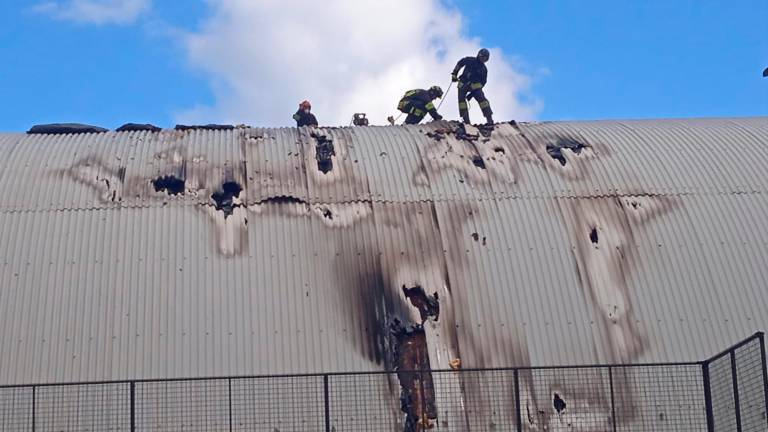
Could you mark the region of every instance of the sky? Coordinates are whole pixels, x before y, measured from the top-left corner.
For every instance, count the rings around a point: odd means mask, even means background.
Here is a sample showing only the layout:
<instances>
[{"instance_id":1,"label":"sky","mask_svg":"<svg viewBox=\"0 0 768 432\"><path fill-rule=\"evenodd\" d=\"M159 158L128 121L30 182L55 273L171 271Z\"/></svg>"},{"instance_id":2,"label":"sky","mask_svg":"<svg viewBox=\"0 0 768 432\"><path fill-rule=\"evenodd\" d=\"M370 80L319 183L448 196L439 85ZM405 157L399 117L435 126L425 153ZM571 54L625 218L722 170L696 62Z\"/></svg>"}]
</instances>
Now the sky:
<instances>
[{"instance_id":1,"label":"sky","mask_svg":"<svg viewBox=\"0 0 768 432\"><path fill-rule=\"evenodd\" d=\"M367 112L374 124L384 124L386 116L396 114L396 103L406 90L439 85L447 90L453 65L463 56L475 55L480 46L492 49L486 92L498 121L743 116L768 115L768 79L760 75L768 65L768 0L713 1L709 0L524 0L322 0L2 0L0 8L0 131L24 131L36 123L77 122L115 128L126 122L152 123L165 128L183 124L227 123L260 126L288 126L300 100L309 99L321 125L346 125L354 112ZM456 93L452 88L440 110L448 118L457 118ZM477 106L472 106L472 120L483 121Z\"/></svg>"}]
</instances>

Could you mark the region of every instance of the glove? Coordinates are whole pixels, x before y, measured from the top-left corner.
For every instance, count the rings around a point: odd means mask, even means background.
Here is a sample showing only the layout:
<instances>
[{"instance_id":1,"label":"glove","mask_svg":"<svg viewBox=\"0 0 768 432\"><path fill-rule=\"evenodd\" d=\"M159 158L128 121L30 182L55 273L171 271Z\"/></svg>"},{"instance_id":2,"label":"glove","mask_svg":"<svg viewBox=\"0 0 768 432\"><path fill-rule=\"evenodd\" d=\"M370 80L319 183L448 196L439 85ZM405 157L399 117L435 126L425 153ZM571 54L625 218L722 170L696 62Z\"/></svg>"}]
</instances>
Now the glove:
<instances>
[{"instance_id":1,"label":"glove","mask_svg":"<svg viewBox=\"0 0 768 432\"><path fill-rule=\"evenodd\" d=\"M452 74L451 76L452 80L452 82L458 82L458 78L456 74Z\"/></svg>"}]
</instances>

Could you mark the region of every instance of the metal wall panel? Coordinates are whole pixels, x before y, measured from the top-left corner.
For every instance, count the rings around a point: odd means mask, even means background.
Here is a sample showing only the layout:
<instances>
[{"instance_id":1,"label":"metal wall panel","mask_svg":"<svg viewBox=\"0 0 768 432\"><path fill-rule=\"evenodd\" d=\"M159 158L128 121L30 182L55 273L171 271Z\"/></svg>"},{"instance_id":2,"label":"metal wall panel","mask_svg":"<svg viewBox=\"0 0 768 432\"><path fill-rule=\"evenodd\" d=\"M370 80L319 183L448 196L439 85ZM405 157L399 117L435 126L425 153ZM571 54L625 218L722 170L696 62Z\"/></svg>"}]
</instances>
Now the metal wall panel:
<instances>
[{"instance_id":1,"label":"metal wall panel","mask_svg":"<svg viewBox=\"0 0 768 432\"><path fill-rule=\"evenodd\" d=\"M395 318L418 325L419 309L401 288L420 286L427 295L439 294L440 316L424 323L431 366L443 368L458 357L465 367L516 366L573 363L697 360L768 325L765 260L768 236L764 146L768 143L768 119L737 119L498 124L490 136L471 141L456 138L457 123L440 122L424 126L318 129L339 144L334 179L318 177L310 129L241 129L114 133L79 135L0 135L1 174L0 225L0 378L1 384L87 380L374 370L392 366L391 324ZM591 145L594 153L571 154L565 149L566 167L546 152L559 136ZM230 180L244 187L228 212L216 206L210 196ZM184 176L188 184L178 196L155 190L151 180L166 175ZM452 132L440 142L426 135L448 127ZM481 156L486 169L477 167L468 156ZM449 164L438 155L450 145Z\"/></svg>"}]
</instances>

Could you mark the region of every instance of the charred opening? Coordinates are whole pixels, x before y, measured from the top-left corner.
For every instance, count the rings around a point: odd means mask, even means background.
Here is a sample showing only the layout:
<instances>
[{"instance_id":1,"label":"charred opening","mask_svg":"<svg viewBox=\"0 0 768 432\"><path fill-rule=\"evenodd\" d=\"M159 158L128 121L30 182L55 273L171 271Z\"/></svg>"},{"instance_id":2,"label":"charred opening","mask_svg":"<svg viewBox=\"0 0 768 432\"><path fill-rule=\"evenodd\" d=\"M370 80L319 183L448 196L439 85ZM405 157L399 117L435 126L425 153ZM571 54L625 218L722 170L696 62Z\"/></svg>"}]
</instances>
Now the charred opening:
<instances>
[{"instance_id":1,"label":"charred opening","mask_svg":"<svg viewBox=\"0 0 768 432\"><path fill-rule=\"evenodd\" d=\"M492 150L497 153L505 154L505 149L502 147L496 147Z\"/></svg>"},{"instance_id":2,"label":"charred opening","mask_svg":"<svg viewBox=\"0 0 768 432\"><path fill-rule=\"evenodd\" d=\"M437 419L437 411L433 381L429 365L429 358L425 333L422 325L404 326L399 320L395 319L392 325L391 330L394 341L394 363L401 389L401 411L406 414L404 432L415 432L433 428L432 420Z\"/></svg>"},{"instance_id":3,"label":"charred opening","mask_svg":"<svg viewBox=\"0 0 768 432\"><path fill-rule=\"evenodd\" d=\"M472 237L474 241L479 241L479 234L476 232L475 232L471 234L471 238Z\"/></svg>"},{"instance_id":4,"label":"charred opening","mask_svg":"<svg viewBox=\"0 0 768 432\"><path fill-rule=\"evenodd\" d=\"M292 196L284 195L275 196L266 198L256 203L259 204L273 203L276 204L301 204L305 205L309 203L299 198Z\"/></svg>"},{"instance_id":5,"label":"charred opening","mask_svg":"<svg viewBox=\"0 0 768 432\"><path fill-rule=\"evenodd\" d=\"M555 144L547 144L546 149L547 153L554 159L560 162L561 166L565 166L567 162L563 154L563 150L566 149L571 150L574 154L579 155L584 148L589 147L586 145L573 139L559 136Z\"/></svg>"},{"instance_id":6,"label":"charred opening","mask_svg":"<svg viewBox=\"0 0 768 432\"><path fill-rule=\"evenodd\" d=\"M439 319L439 312L440 312L438 295L436 292L431 295L427 295L422 287L417 285L416 287L409 288L404 285L403 284L402 289L405 296L411 303L415 307L419 310L422 325L427 319L432 318L436 321Z\"/></svg>"},{"instance_id":7,"label":"charred opening","mask_svg":"<svg viewBox=\"0 0 768 432\"><path fill-rule=\"evenodd\" d=\"M322 208L322 214L326 219L333 220L333 214L331 210L329 208L325 207L326 208Z\"/></svg>"},{"instance_id":8,"label":"charred opening","mask_svg":"<svg viewBox=\"0 0 768 432\"><path fill-rule=\"evenodd\" d=\"M481 169L486 169L486 166L483 159L479 156L474 156L472 159L472 163L477 167Z\"/></svg>"},{"instance_id":9,"label":"charred opening","mask_svg":"<svg viewBox=\"0 0 768 432\"><path fill-rule=\"evenodd\" d=\"M172 175L167 176L161 176L151 181L156 192L165 192L170 195L174 195L183 194L185 190L185 179L179 178Z\"/></svg>"},{"instance_id":10,"label":"charred opening","mask_svg":"<svg viewBox=\"0 0 768 432\"><path fill-rule=\"evenodd\" d=\"M562 153L562 149L552 144L547 144L546 149L547 153L554 159L560 162L561 165L564 166L567 164L566 160Z\"/></svg>"},{"instance_id":11,"label":"charred opening","mask_svg":"<svg viewBox=\"0 0 768 432\"><path fill-rule=\"evenodd\" d=\"M238 183L233 181L227 181L222 184L221 191L214 192L211 196L211 198L215 203L215 209L223 212L225 220L229 216L233 214L235 208L243 205L234 202L235 198L238 198L242 190L242 186Z\"/></svg>"},{"instance_id":12,"label":"charred opening","mask_svg":"<svg viewBox=\"0 0 768 432\"><path fill-rule=\"evenodd\" d=\"M591 229L589 237L590 237L590 241L594 244L598 244L599 239L598 236L597 228L593 228Z\"/></svg>"},{"instance_id":13,"label":"charred opening","mask_svg":"<svg viewBox=\"0 0 768 432\"><path fill-rule=\"evenodd\" d=\"M558 393L554 393L553 402L553 406L554 408L557 412L559 414L566 409L567 404L566 403L560 396Z\"/></svg>"},{"instance_id":14,"label":"charred opening","mask_svg":"<svg viewBox=\"0 0 768 432\"><path fill-rule=\"evenodd\" d=\"M225 193L231 194L235 197L239 197L240 192L242 191L242 187L237 182L231 181L229 181L222 184L222 188Z\"/></svg>"},{"instance_id":15,"label":"charred opening","mask_svg":"<svg viewBox=\"0 0 768 432\"><path fill-rule=\"evenodd\" d=\"M333 165L332 156L336 155L333 141L324 135L320 135L312 134L312 136L316 141L316 158L319 170L325 175L333 169Z\"/></svg>"}]
</instances>

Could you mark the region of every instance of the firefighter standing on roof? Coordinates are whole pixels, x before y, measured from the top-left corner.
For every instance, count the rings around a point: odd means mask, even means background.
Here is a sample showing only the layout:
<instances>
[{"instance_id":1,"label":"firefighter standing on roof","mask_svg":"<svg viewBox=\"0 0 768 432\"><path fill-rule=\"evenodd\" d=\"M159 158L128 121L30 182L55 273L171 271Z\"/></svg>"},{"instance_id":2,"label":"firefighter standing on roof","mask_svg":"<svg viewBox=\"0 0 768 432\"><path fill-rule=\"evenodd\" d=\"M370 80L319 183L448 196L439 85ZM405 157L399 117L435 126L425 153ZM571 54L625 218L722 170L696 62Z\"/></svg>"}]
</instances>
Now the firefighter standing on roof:
<instances>
[{"instance_id":1,"label":"firefighter standing on roof","mask_svg":"<svg viewBox=\"0 0 768 432\"><path fill-rule=\"evenodd\" d=\"M434 120L442 120L442 116L437 111L432 101L443 96L443 90L438 86L433 86L428 90L418 89L407 91L398 104L398 109L402 112L408 114L404 124L419 124L428 112Z\"/></svg>"},{"instance_id":2,"label":"firefighter standing on roof","mask_svg":"<svg viewBox=\"0 0 768 432\"><path fill-rule=\"evenodd\" d=\"M308 126L319 126L316 117L311 112L311 105L309 101L305 100L299 106L299 110L293 115L293 119L297 121L297 127Z\"/></svg>"},{"instance_id":3,"label":"firefighter standing on roof","mask_svg":"<svg viewBox=\"0 0 768 432\"><path fill-rule=\"evenodd\" d=\"M487 69L485 64L489 59L490 54L488 50L484 48L478 52L477 57L466 57L460 60L455 67L452 73L452 78L453 82L458 82L458 96L460 116L465 123L470 124L468 105L468 99L474 98L478 102L483 114L486 119L488 124L493 124L492 111L490 104L484 94L483 89L487 81ZM458 74L463 67L463 72L459 77Z\"/></svg>"}]
</instances>

